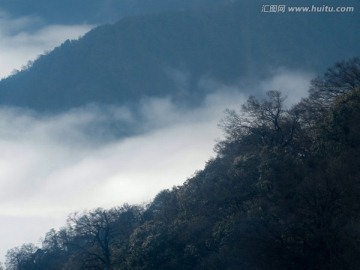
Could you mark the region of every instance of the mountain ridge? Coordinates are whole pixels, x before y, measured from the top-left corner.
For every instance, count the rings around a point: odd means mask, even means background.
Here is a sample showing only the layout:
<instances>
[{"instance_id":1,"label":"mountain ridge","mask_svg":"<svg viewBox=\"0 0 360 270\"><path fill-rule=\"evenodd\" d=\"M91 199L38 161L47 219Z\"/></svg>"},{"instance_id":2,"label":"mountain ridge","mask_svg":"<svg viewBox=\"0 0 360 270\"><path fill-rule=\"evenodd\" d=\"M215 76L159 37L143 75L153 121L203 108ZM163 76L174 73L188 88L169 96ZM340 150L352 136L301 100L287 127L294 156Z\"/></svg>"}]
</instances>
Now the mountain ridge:
<instances>
[{"instance_id":1,"label":"mountain ridge","mask_svg":"<svg viewBox=\"0 0 360 270\"><path fill-rule=\"evenodd\" d=\"M348 14L333 20L333 15L329 14L306 15L302 14L264 14L260 12L258 3L247 6L242 2L236 2L228 6L202 11L174 11L123 18L116 23L99 26L77 41L67 41L46 55L40 57L27 69L0 81L0 104L26 107L41 111L55 112L92 103L115 104L130 104L148 96L171 96L175 101L196 104L209 92L201 83L205 78L217 81L221 84L235 84L243 79L250 78L258 79L268 76L274 68L281 67L321 70L325 66L340 59L347 59L360 54L359 50L352 45L360 42L360 36L342 30L359 24L356 14ZM325 48L318 44L326 44Z\"/></svg>"}]
</instances>

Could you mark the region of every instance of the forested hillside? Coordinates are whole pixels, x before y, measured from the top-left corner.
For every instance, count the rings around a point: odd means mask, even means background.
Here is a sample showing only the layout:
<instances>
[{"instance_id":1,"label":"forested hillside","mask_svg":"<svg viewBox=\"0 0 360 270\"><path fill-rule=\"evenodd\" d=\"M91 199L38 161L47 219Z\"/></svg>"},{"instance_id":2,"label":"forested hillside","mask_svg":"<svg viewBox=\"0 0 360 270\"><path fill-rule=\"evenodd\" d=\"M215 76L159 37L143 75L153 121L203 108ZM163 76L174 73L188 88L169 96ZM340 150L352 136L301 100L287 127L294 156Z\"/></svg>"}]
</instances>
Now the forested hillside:
<instances>
[{"instance_id":1,"label":"forested hillside","mask_svg":"<svg viewBox=\"0 0 360 270\"><path fill-rule=\"evenodd\" d=\"M0 104L10 106L19 106L41 111L56 112L93 103L124 105L133 104L146 97L170 97L176 102L187 104L199 104L212 89L208 85L209 81L222 85L232 85L245 81L257 81L273 74L275 69L282 68L305 70L322 70L336 61L358 55L360 50L354 44L360 43L360 36L353 32L343 30L359 26L358 13L342 15L338 13L335 21L333 14L277 14L265 14L260 12L262 6L252 1L244 0L213 7L209 7L197 10L171 11L127 17L114 24L101 26L93 30L77 41L67 41L52 51L40 57L27 68L0 82Z\"/></svg>"},{"instance_id":2,"label":"forested hillside","mask_svg":"<svg viewBox=\"0 0 360 270\"><path fill-rule=\"evenodd\" d=\"M205 169L198 172L182 185L160 192L150 204L145 206L126 205L108 210L98 209L70 215L66 226L59 230L50 230L43 239L41 247L29 243L8 251L6 265L8 269L26 270L37 269L237 269L325 269L359 269L360 182L360 60L355 58L345 62L338 63L321 76L312 81L309 96L291 108L284 107L284 98L280 92L270 91L264 99L250 97L239 112L228 110L220 125L224 131L225 139L216 145L216 157L208 161Z\"/></svg>"}]
</instances>

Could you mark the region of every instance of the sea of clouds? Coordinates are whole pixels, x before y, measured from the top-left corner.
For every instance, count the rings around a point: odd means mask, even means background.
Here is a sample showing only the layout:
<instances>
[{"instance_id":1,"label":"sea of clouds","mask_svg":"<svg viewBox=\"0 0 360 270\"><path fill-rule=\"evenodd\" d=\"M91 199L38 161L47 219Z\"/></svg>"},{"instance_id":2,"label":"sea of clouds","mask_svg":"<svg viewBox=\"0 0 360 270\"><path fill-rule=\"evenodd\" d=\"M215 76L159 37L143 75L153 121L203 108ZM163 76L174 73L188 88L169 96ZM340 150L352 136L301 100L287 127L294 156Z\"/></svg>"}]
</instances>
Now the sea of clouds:
<instances>
[{"instance_id":1,"label":"sea of clouds","mask_svg":"<svg viewBox=\"0 0 360 270\"><path fill-rule=\"evenodd\" d=\"M217 140L222 139L222 132L217 126L227 108L240 109L250 93L261 97L267 90L280 90L288 97L286 102L289 107L305 96L313 73L282 68L273 69L272 76L251 84L240 83L226 86L207 79L202 82L203 86L211 89L210 93L198 107L189 107L177 105L170 97L156 98L149 98L139 101L139 108L136 116L128 107L105 107L94 104L74 109L54 115L45 115L20 108L0 107L0 222L2 226L0 233L0 258L4 258L7 249L29 242L36 243L50 228L58 228L65 225L66 218L71 212L98 207L108 208L126 203L135 204L146 204L161 190L181 184L205 166L206 161L215 155L213 148ZM79 37L91 29L91 25L44 25L41 19L32 17L13 18L0 10L0 78L6 77L15 69L20 69L30 60L60 44L65 40ZM142 127L122 137L117 134L119 127ZM185 76L179 76L179 72L174 71L173 76L179 80L179 87L186 87Z\"/></svg>"}]
</instances>

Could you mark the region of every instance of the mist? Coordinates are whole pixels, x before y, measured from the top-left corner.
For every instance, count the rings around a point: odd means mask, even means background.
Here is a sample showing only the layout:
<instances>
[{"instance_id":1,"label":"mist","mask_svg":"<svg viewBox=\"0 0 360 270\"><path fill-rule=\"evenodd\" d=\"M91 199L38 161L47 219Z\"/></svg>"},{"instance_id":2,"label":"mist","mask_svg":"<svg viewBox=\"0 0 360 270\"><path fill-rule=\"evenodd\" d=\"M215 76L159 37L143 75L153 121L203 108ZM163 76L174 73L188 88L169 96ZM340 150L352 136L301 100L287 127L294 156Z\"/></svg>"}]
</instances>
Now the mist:
<instances>
[{"instance_id":1,"label":"mist","mask_svg":"<svg viewBox=\"0 0 360 270\"><path fill-rule=\"evenodd\" d=\"M0 157L0 218L3 229L0 234L3 240L0 249L0 256L3 257L8 249L28 242L37 243L41 236L52 228L58 228L65 224L66 218L71 212L100 207L109 208L127 203L134 204L147 204L159 191L181 184L205 166L206 161L215 155L213 148L218 140L222 139L222 132L217 126L227 108L239 110L250 94L261 95L269 90L283 90L288 97L289 106L306 95L312 73L279 69L273 76L255 85L246 86L240 82L236 85L226 86L208 80L206 85L214 90L203 101L200 106L191 108L178 105L169 97L159 98L146 98L139 102L139 110L136 116L127 106L101 106L93 104L54 115L44 115L31 111L18 108L0 108L0 146L2 150ZM126 136L115 135L119 127L140 126L139 131Z\"/></svg>"},{"instance_id":2,"label":"mist","mask_svg":"<svg viewBox=\"0 0 360 270\"><path fill-rule=\"evenodd\" d=\"M0 9L0 79L8 76L15 72L24 68L32 61L36 59L41 55L59 45L67 39L77 39L94 27L94 26L86 24L76 25L51 25L45 24L41 18L33 16L13 17Z\"/></svg>"}]
</instances>

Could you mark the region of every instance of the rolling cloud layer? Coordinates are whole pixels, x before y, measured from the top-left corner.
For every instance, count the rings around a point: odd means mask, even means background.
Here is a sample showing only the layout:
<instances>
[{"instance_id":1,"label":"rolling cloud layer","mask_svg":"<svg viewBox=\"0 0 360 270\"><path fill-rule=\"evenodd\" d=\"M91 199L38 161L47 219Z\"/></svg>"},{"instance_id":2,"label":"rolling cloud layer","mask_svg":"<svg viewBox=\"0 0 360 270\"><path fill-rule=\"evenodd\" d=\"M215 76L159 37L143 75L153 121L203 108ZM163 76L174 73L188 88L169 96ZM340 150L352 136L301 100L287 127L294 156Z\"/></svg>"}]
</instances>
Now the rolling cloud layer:
<instances>
[{"instance_id":1,"label":"rolling cloud layer","mask_svg":"<svg viewBox=\"0 0 360 270\"><path fill-rule=\"evenodd\" d=\"M0 249L0 256L4 256L7 249L25 242L35 242L46 232L53 227L57 228L65 224L66 216L72 212L99 207L110 207L128 203L145 203L150 201L160 190L181 184L198 170L202 169L206 161L212 156L216 139L221 138L222 132L217 126L226 108L238 109L248 99L242 93L251 91L259 95L268 90L281 90L287 95L289 104L294 103L306 94L311 74L278 68L273 77L251 86L238 85L227 87L209 81L203 84L214 90L206 98L201 106L194 108L185 108L175 105L170 98L148 98L140 102L138 116L133 115L130 109L123 107L101 107L93 105L50 116L43 115L17 108L0 108L0 146L2 150L0 156L0 219L3 229L0 235L3 239ZM119 138L114 135L113 126L141 125L141 133ZM28 224L23 226L19 233L19 224Z\"/></svg>"}]
</instances>

